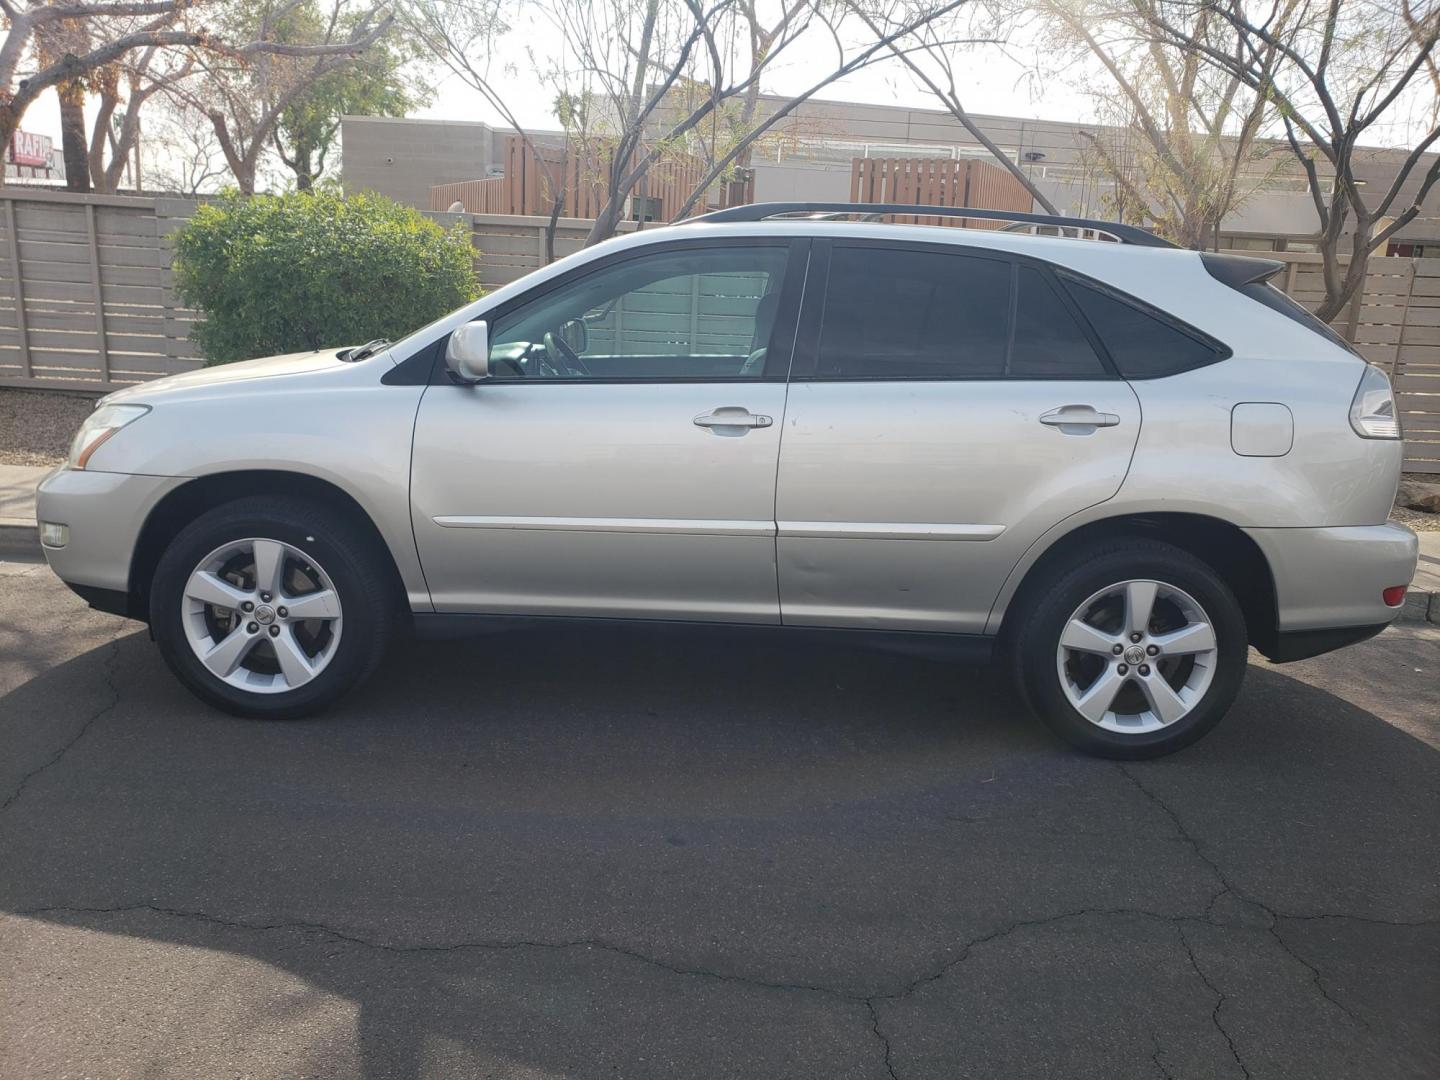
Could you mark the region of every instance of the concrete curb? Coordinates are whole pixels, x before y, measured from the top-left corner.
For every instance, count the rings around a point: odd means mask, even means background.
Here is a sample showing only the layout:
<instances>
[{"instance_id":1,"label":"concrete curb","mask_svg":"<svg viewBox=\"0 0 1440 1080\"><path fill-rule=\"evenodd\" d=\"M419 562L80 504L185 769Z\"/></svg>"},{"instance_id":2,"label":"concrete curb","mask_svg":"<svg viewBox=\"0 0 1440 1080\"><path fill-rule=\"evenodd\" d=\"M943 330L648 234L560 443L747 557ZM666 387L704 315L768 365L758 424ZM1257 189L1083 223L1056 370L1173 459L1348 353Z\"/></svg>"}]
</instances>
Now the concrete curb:
<instances>
[{"instance_id":1,"label":"concrete curb","mask_svg":"<svg viewBox=\"0 0 1440 1080\"><path fill-rule=\"evenodd\" d=\"M1397 621L1402 622L1427 622L1440 625L1440 592L1413 591L1407 594L1406 600Z\"/></svg>"},{"instance_id":2,"label":"concrete curb","mask_svg":"<svg viewBox=\"0 0 1440 1080\"><path fill-rule=\"evenodd\" d=\"M39 561L43 560L43 552L38 539L38 529L37 525L13 524L7 522L0 525L0 560Z\"/></svg>"}]
</instances>

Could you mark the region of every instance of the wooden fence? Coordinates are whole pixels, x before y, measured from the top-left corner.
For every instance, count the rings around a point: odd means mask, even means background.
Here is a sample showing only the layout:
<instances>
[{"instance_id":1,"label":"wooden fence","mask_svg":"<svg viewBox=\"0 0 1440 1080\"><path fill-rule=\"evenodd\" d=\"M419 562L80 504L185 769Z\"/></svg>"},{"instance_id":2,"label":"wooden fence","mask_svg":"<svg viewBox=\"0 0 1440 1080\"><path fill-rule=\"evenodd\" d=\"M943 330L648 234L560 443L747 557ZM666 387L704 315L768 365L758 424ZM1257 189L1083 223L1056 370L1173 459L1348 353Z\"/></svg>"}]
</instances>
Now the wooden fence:
<instances>
[{"instance_id":1,"label":"wooden fence","mask_svg":"<svg viewBox=\"0 0 1440 1080\"><path fill-rule=\"evenodd\" d=\"M179 304L174 292L168 237L193 211L194 203L186 200L75 196L38 190L0 189L0 384L63 388L130 383L192 369L199 361L187 337L196 315Z\"/></svg>"},{"instance_id":2,"label":"wooden fence","mask_svg":"<svg viewBox=\"0 0 1440 1080\"><path fill-rule=\"evenodd\" d=\"M593 153L586 155L573 147L527 146L515 135L505 141L504 176L438 185L430 189L430 210L442 212L458 201L468 213L548 216L554 206L556 183L563 194L561 214L569 218L594 219L605 206L608 163ZM706 172L702 160L683 154L654 163L632 197L637 205L648 199L650 221L665 222L673 221ZM753 202L753 178L737 192L729 183L717 189L723 199ZM703 198L691 211L691 216L705 212L709 207Z\"/></svg>"},{"instance_id":3,"label":"wooden fence","mask_svg":"<svg viewBox=\"0 0 1440 1080\"><path fill-rule=\"evenodd\" d=\"M1030 212L1033 208L1033 197L1012 175L1000 167L974 159L904 158L857 158L852 161L851 202L899 203ZM927 218L924 222L953 227L1001 228L1006 222L959 218ZM890 220L914 224L922 219L897 216Z\"/></svg>"},{"instance_id":4,"label":"wooden fence","mask_svg":"<svg viewBox=\"0 0 1440 1080\"><path fill-rule=\"evenodd\" d=\"M483 287L487 292L514 281L547 264L545 234L548 218L522 215L433 213L428 215L441 223L468 222L472 231L473 244L477 250L476 270ZM561 217L557 223L554 248L557 259L582 249L593 224L592 220ZM617 231L623 233L635 231L637 223L626 221L619 223Z\"/></svg>"},{"instance_id":5,"label":"wooden fence","mask_svg":"<svg viewBox=\"0 0 1440 1080\"><path fill-rule=\"evenodd\" d=\"M195 209L193 200L86 196L13 187L0 189L0 386L93 390L109 388L195 368L200 363L186 335L197 315L180 304L173 287L169 236ZM1364 290L1333 324L1370 360L1385 369L1395 383L1406 440L1406 470L1440 473L1440 259L1372 258ZM544 217L434 213L429 216L445 224L468 223L477 252L476 272L487 291L505 285L546 264ZM1288 266L1278 284L1311 309L1322 297L1318 254L1276 253ZM589 219L561 218L555 235L557 257L580 250L591 225ZM621 231L637 229L635 222L623 222Z\"/></svg>"}]
</instances>

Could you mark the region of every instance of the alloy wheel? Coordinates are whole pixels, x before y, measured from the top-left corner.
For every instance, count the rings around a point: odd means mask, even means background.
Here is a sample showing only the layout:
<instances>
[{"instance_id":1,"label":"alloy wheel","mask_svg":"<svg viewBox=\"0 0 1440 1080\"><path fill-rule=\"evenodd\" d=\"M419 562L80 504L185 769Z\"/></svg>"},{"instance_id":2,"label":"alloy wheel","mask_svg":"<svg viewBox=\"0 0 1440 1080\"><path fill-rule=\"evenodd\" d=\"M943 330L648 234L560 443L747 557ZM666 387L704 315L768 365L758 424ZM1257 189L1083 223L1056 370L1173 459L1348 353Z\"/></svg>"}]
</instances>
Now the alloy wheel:
<instances>
[{"instance_id":1,"label":"alloy wheel","mask_svg":"<svg viewBox=\"0 0 1440 1080\"><path fill-rule=\"evenodd\" d=\"M215 677L236 688L255 693L279 693L293 690L312 682L334 659L342 630L341 601L332 581L320 564L299 548L271 538L248 538L221 545L199 562L186 581L181 602L181 619L187 641L198 660Z\"/></svg>"},{"instance_id":2,"label":"alloy wheel","mask_svg":"<svg viewBox=\"0 0 1440 1080\"><path fill-rule=\"evenodd\" d=\"M1095 592L1074 610L1062 629L1057 649L1057 669L1064 694L1077 713L1099 728L1122 734L1145 734L1166 728L1183 719L1202 701L1213 680L1218 662L1217 640L1210 617L1191 595L1173 585L1153 580L1137 579L1120 582Z\"/></svg>"}]
</instances>

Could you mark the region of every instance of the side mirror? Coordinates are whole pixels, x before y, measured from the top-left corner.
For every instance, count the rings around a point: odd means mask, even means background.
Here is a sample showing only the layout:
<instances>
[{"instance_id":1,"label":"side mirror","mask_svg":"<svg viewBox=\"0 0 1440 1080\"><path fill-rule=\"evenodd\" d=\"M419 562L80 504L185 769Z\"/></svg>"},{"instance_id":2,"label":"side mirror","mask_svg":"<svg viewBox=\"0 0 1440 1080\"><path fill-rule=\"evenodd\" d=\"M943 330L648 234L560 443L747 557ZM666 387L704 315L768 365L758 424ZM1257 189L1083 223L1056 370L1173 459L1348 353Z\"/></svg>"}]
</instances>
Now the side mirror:
<instances>
[{"instance_id":1,"label":"side mirror","mask_svg":"<svg viewBox=\"0 0 1440 1080\"><path fill-rule=\"evenodd\" d=\"M584 354L588 349L588 326L582 319L570 319L559 326L557 336L577 354Z\"/></svg>"},{"instance_id":2,"label":"side mirror","mask_svg":"<svg viewBox=\"0 0 1440 1080\"><path fill-rule=\"evenodd\" d=\"M446 350L446 364L449 371L457 381L467 384L478 382L488 377L489 357L488 326L484 320L465 324L452 331Z\"/></svg>"}]
</instances>

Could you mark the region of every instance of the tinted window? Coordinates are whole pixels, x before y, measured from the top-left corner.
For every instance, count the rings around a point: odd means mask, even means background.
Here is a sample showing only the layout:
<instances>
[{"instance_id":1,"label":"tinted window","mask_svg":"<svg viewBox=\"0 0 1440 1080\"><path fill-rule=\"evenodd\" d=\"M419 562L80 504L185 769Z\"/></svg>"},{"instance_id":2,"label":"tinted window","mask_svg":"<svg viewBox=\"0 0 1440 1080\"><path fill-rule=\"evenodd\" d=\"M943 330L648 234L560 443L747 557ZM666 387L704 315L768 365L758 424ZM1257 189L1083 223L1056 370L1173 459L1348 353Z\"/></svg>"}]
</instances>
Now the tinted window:
<instances>
[{"instance_id":1,"label":"tinted window","mask_svg":"<svg viewBox=\"0 0 1440 1080\"><path fill-rule=\"evenodd\" d=\"M820 338L817 372L820 376L894 378L1000 377L1004 372L1008 339L1011 265L1005 261L922 251L836 247L832 255Z\"/></svg>"},{"instance_id":2,"label":"tinted window","mask_svg":"<svg viewBox=\"0 0 1440 1080\"><path fill-rule=\"evenodd\" d=\"M1015 329L1007 373L1017 377L1093 377L1106 375L1103 363L1086 335L1045 274L1033 267L1023 265L1018 267Z\"/></svg>"},{"instance_id":3,"label":"tinted window","mask_svg":"<svg viewBox=\"0 0 1440 1080\"><path fill-rule=\"evenodd\" d=\"M723 247L648 254L594 270L509 312L491 327L490 368L494 378L681 378L716 379L761 376L777 312L788 253L784 247Z\"/></svg>"},{"instance_id":4,"label":"tinted window","mask_svg":"<svg viewBox=\"0 0 1440 1080\"><path fill-rule=\"evenodd\" d=\"M1067 276L1065 284L1110 354L1121 374L1129 378L1143 378L1170 375L1214 362L1223 356L1216 349L1179 329L1110 294Z\"/></svg>"}]
</instances>

